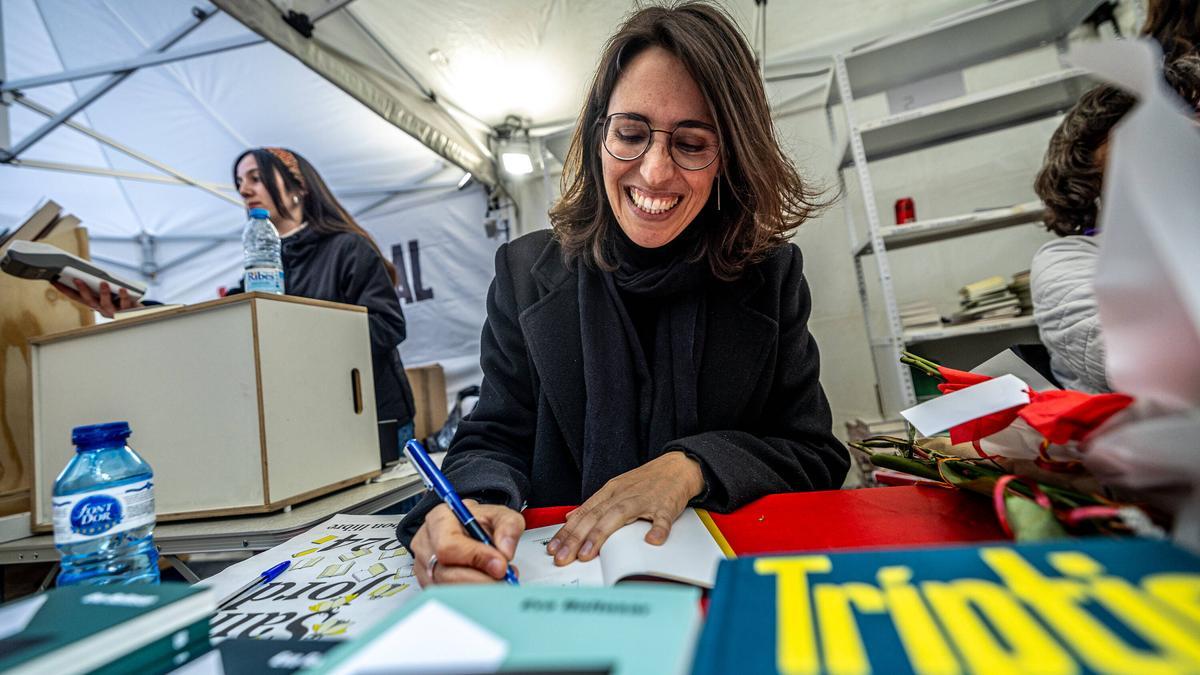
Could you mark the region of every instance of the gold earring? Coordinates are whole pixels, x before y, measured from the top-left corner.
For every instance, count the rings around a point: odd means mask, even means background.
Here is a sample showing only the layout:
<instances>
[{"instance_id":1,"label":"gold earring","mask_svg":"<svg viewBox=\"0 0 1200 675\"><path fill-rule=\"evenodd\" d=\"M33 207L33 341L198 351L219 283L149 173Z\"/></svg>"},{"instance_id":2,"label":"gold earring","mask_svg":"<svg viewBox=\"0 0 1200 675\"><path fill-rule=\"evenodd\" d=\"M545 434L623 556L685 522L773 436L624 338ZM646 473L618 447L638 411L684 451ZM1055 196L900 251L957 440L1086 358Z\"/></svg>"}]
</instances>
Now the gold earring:
<instances>
[{"instance_id":1,"label":"gold earring","mask_svg":"<svg viewBox=\"0 0 1200 675\"><path fill-rule=\"evenodd\" d=\"M720 185L721 187L721 182L718 176L716 180L717 184L717 210L720 211L721 209L721 192Z\"/></svg>"},{"instance_id":2,"label":"gold earring","mask_svg":"<svg viewBox=\"0 0 1200 675\"><path fill-rule=\"evenodd\" d=\"M293 204L297 206L300 202L299 196L293 195Z\"/></svg>"}]
</instances>

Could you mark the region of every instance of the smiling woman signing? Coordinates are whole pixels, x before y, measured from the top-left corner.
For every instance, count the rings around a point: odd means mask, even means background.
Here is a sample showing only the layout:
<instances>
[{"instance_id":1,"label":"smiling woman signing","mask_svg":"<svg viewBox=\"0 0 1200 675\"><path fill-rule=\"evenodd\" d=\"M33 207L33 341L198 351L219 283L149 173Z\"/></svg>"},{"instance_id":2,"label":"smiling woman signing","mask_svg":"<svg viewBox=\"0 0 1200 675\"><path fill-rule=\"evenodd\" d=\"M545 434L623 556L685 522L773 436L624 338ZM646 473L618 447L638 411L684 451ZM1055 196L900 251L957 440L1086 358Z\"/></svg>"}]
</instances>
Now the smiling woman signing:
<instances>
[{"instance_id":1,"label":"smiling woman signing","mask_svg":"<svg viewBox=\"0 0 1200 675\"><path fill-rule=\"evenodd\" d=\"M484 377L479 405L460 425L443 469L498 546L490 548L469 538L447 508L428 495L401 523L398 536L413 551L422 584L500 580L523 528L521 506L579 505L546 548L559 564L595 558L610 533L639 518L653 522L647 542L665 542L674 520L688 504L725 512L769 493L839 487L849 465L847 450L831 435L829 406L820 386L817 346L806 326L811 303L799 250L786 238L817 206L812 195L778 145L753 53L728 16L709 4L687 3L676 8L648 8L631 16L607 45L580 117L564 172L564 194L550 214L553 229L524 236L499 249L481 346Z\"/></svg>"}]
</instances>

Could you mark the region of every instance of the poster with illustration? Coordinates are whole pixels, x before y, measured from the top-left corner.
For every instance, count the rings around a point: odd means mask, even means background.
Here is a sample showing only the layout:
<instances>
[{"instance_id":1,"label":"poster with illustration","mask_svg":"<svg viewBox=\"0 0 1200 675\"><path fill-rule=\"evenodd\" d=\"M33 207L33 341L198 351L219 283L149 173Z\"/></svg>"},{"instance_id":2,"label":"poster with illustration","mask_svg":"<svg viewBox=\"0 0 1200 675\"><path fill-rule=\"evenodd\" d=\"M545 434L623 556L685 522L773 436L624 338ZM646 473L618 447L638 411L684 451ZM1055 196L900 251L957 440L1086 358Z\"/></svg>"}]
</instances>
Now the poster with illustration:
<instances>
[{"instance_id":1,"label":"poster with illustration","mask_svg":"<svg viewBox=\"0 0 1200 675\"><path fill-rule=\"evenodd\" d=\"M211 622L211 637L216 641L228 638L279 639L347 639L360 634L420 590L413 573L413 558L394 536L400 516L371 516L337 515L326 522L274 548L232 566L199 583L214 590L219 603L280 562L291 562L287 569L276 578L251 590L217 611Z\"/></svg>"}]
</instances>

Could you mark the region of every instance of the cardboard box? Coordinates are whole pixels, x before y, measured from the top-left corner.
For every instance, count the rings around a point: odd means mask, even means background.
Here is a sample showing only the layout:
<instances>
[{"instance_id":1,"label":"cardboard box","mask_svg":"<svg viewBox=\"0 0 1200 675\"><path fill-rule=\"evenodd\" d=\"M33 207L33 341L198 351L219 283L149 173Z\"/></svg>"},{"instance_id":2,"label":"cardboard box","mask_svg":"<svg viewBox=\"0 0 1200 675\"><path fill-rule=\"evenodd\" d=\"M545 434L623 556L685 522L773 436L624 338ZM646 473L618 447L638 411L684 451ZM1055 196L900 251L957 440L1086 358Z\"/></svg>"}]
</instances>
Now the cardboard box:
<instances>
[{"instance_id":1,"label":"cardboard box","mask_svg":"<svg viewBox=\"0 0 1200 675\"><path fill-rule=\"evenodd\" d=\"M91 310L70 301L45 282L22 279L0 273L0 409L0 517L30 510L30 490L33 478L33 459L34 433L29 340L37 336L93 325L95 316ZM38 205L10 237L0 244L0 254L14 241L21 239L38 239L85 259L89 258L87 232L72 215L62 216L58 205L50 200Z\"/></svg>"},{"instance_id":2,"label":"cardboard box","mask_svg":"<svg viewBox=\"0 0 1200 675\"><path fill-rule=\"evenodd\" d=\"M75 452L69 435L75 426L127 419L134 433L128 443L149 463L154 473L158 520L268 512L378 475L380 460L366 308L294 297L251 293L163 311L32 340L35 435L34 529L45 530L52 526L50 501L54 480Z\"/></svg>"},{"instance_id":3,"label":"cardboard box","mask_svg":"<svg viewBox=\"0 0 1200 675\"><path fill-rule=\"evenodd\" d=\"M414 437L420 441L437 432L444 425L448 415L445 376L442 366L436 363L406 369L406 374L412 388L415 406L414 425Z\"/></svg>"}]
</instances>

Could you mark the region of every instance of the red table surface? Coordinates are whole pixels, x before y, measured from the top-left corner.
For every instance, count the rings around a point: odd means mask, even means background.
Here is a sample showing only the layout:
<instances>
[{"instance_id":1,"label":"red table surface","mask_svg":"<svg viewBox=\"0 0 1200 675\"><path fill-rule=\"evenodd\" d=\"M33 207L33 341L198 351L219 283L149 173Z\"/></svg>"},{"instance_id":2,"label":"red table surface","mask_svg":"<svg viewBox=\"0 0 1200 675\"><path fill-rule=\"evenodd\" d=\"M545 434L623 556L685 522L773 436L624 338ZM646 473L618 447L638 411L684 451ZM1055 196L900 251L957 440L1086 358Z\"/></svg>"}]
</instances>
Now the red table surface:
<instances>
[{"instance_id":1,"label":"red table surface","mask_svg":"<svg viewBox=\"0 0 1200 675\"><path fill-rule=\"evenodd\" d=\"M710 514L733 550L740 555L780 552L929 545L1002 540L1006 539L986 498L957 490L935 487L907 486L779 494L766 496L729 514ZM562 523L573 506L526 509L524 513L527 529Z\"/></svg>"}]
</instances>

